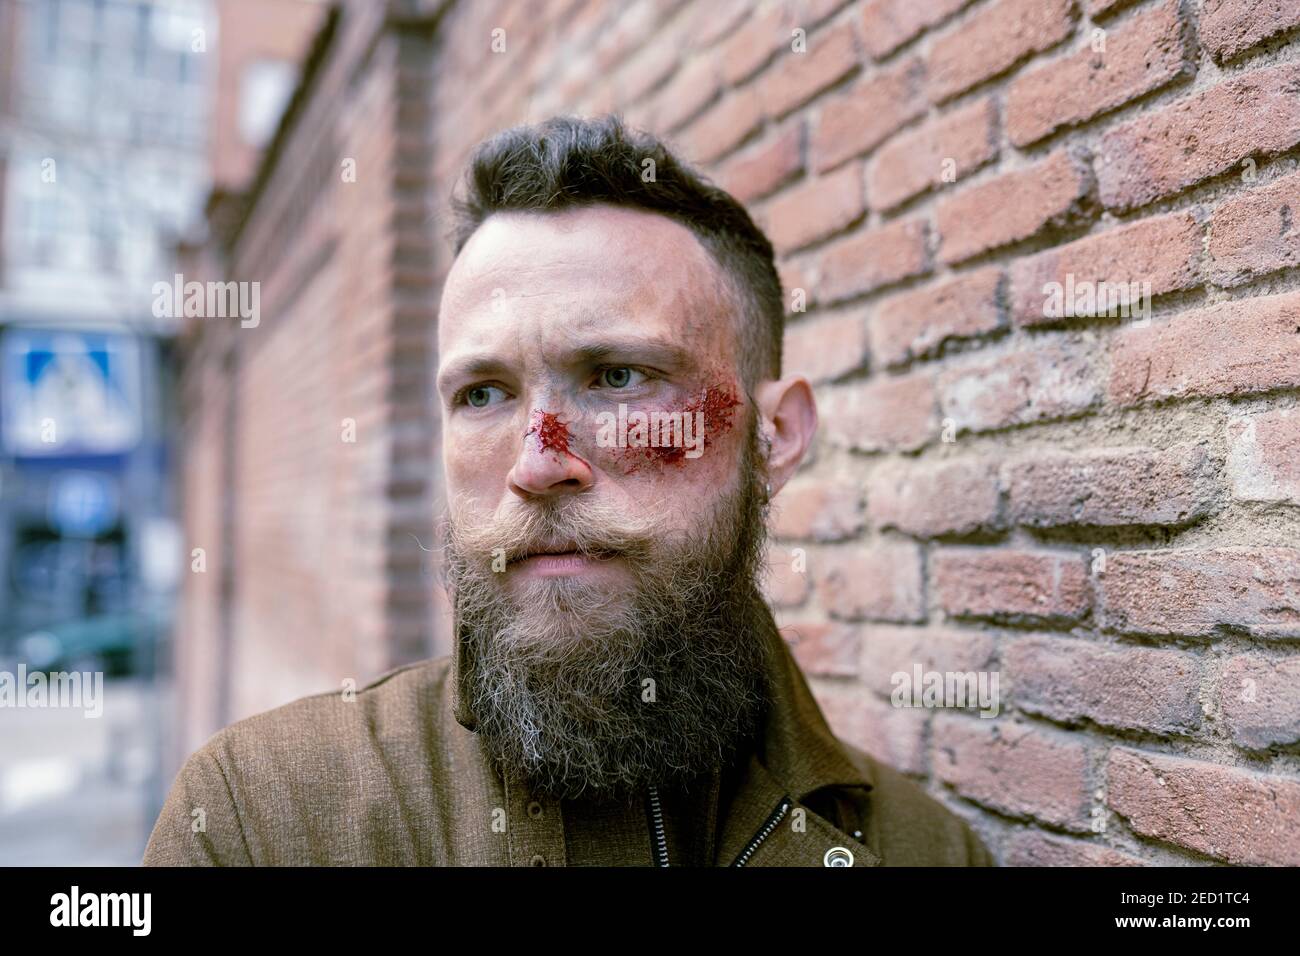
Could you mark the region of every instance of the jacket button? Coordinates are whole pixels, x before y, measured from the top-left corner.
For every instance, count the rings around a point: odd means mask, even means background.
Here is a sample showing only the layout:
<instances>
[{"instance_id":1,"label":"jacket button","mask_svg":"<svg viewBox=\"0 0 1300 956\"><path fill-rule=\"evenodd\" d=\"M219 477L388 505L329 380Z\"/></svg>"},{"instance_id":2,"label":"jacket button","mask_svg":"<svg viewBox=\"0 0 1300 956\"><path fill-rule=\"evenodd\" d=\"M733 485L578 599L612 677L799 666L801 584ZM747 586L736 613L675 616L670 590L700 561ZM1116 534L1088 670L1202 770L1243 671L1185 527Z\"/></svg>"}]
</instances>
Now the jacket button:
<instances>
[{"instance_id":1,"label":"jacket button","mask_svg":"<svg viewBox=\"0 0 1300 956\"><path fill-rule=\"evenodd\" d=\"M543 807L539 802L535 801L528 804L527 811L529 816L535 819L540 818L543 813Z\"/></svg>"},{"instance_id":2,"label":"jacket button","mask_svg":"<svg viewBox=\"0 0 1300 956\"><path fill-rule=\"evenodd\" d=\"M542 855L538 854L532 857L531 862L531 866L545 866L546 864L545 858Z\"/></svg>"},{"instance_id":3,"label":"jacket button","mask_svg":"<svg viewBox=\"0 0 1300 956\"><path fill-rule=\"evenodd\" d=\"M854 864L854 856L849 850L843 847L834 847L827 851L824 857L824 866L829 867L852 867Z\"/></svg>"}]
</instances>

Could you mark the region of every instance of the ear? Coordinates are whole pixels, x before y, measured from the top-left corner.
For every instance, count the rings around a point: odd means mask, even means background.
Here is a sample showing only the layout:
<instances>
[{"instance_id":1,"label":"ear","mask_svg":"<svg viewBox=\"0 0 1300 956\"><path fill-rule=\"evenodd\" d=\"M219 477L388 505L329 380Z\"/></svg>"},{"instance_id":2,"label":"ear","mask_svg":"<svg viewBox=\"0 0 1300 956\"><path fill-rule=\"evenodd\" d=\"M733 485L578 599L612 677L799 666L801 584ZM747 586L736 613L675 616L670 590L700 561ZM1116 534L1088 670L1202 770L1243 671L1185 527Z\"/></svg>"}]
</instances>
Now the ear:
<instances>
[{"instance_id":1,"label":"ear","mask_svg":"<svg viewBox=\"0 0 1300 956\"><path fill-rule=\"evenodd\" d=\"M818 424L816 402L809 382L801 375L783 379L761 382L756 390L755 397L760 416L759 429L769 443L767 465L772 497L783 487L801 463L811 446Z\"/></svg>"}]
</instances>

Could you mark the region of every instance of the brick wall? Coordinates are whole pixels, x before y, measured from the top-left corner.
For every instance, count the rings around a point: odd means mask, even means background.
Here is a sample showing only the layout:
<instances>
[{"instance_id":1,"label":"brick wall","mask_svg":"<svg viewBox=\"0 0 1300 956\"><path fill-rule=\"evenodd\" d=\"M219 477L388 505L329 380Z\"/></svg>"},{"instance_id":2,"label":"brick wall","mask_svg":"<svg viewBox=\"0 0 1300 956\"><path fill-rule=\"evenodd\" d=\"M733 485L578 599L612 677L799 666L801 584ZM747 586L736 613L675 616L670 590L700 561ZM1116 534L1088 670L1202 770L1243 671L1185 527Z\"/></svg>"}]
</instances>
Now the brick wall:
<instances>
[{"instance_id":1,"label":"brick wall","mask_svg":"<svg viewBox=\"0 0 1300 956\"><path fill-rule=\"evenodd\" d=\"M392 601L419 583L362 570L414 560L401 534L437 496L420 455L437 444L425 373L401 358L406 343L433 359L427 335L449 253L401 209L436 209L475 141L516 121L613 109L666 138L750 206L776 244L790 310L785 367L814 381L823 422L813 455L778 501L768 590L836 731L917 778L978 829L1004 863L1106 865L1152 863L1300 864L1300 217L1300 3L1247 0L867 0L410 3L357 58L339 122L366 149L383 153L382 197L352 185L332 187L341 272L313 296L286 293L282 338L246 361L258 408L280 407L281 426L239 447L259 527L246 549L263 567L239 619L240 646L285 640L268 665L335 681L328 654L381 640L417 652L400 619L359 604L377 587ZM923 670L996 672L1002 693L1000 713L891 707L892 674ZM319 404L375 419L369 465L301 451L304 415ZM1077 292L1096 282L1150 284L1150 317L1051 312L1043 287L1054 282ZM373 389L345 370L373 359L405 397L375 410ZM297 528L273 523L288 502L301 519ZM310 381L324 367L338 375L329 388ZM318 349L337 363L307 367ZM310 596L287 606L287 588Z\"/></svg>"}]
</instances>

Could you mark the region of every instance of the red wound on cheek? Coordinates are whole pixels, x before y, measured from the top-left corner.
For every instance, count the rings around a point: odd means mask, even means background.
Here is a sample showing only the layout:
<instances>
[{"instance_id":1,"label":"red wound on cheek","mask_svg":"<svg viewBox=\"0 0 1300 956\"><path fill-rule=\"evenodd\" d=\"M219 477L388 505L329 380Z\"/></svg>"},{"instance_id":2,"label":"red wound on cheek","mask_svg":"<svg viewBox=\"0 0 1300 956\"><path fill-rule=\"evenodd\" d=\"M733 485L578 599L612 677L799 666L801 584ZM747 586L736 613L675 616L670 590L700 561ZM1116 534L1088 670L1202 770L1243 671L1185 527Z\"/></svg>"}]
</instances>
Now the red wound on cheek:
<instances>
[{"instance_id":1,"label":"red wound on cheek","mask_svg":"<svg viewBox=\"0 0 1300 956\"><path fill-rule=\"evenodd\" d=\"M569 445L572 436L568 429L567 424L560 420L557 414L537 410L534 414L533 422L524 437L536 433L540 447L544 450L554 451L566 456L572 454Z\"/></svg>"},{"instance_id":2,"label":"red wound on cheek","mask_svg":"<svg viewBox=\"0 0 1300 956\"><path fill-rule=\"evenodd\" d=\"M702 413L701 453L707 449L709 440L729 430L733 424L733 409L743 404L731 385L717 384L706 387L697 398L680 409L681 414L691 416L693 423L697 414ZM640 463L646 460L679 466L685 464L687 448L682 444L666 446L649 446L625 449L624 457L631 460L625 473L631 474L638 470Z\"/></svg>"}]
</instances>

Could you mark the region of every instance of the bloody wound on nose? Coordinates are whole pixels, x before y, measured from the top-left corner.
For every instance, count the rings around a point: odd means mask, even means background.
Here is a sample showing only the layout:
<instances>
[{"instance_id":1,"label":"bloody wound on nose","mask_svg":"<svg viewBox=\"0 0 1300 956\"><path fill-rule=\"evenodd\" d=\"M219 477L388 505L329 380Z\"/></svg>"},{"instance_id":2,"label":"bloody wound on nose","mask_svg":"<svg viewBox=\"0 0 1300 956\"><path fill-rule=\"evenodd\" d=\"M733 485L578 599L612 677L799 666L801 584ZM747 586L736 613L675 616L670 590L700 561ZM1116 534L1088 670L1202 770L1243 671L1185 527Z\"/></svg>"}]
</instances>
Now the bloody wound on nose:
<instances>
[{"instance_id":1,"label":"bloody wound on nose","mask_svg":"<svg viewBox=\"0 0 1300 956\"><path fill-rule=\"evenodd\" d=\"M556 413L544 412L538 409L534 414L534 421L525 433L525 438L531 434L537 434L540 447L544 450L554 451L567 456L572 456L568 443L572 437L566 423L562 422Z\"/></svg>"}]
</instances>

